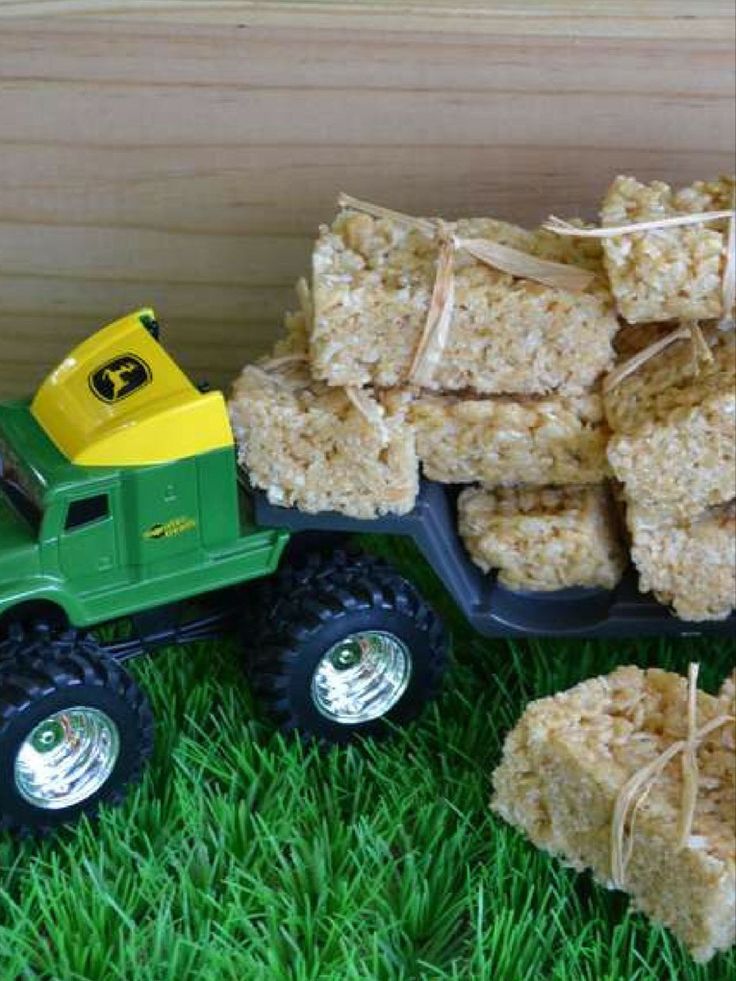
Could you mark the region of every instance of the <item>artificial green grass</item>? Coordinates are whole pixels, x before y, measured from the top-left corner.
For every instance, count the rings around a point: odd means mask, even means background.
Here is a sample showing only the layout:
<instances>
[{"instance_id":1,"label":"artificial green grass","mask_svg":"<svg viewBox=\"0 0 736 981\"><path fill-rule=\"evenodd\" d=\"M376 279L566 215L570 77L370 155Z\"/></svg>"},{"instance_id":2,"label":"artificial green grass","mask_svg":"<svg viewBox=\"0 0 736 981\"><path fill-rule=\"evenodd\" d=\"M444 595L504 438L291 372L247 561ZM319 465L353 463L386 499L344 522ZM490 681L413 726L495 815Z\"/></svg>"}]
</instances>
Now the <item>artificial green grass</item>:
<instances>
[{"instance_id":1,"label":"artificial green grass","mask_svg":"<svg viewBox=\"0 0 736 981\"><path fill-rule=\"evenodd\" d=\"M94 826L87 821L50 841L20 843L0 837L0 981L18 978L98 979L288 981L335 979L457 979L601 981L657 979L722 979L736 974L734 952L699 968L671 936L631 910L623 894L606 891L539 852L488 811L490 773L499 756L502 740L528 701L628 662L685 670L688 660L700 660L702 686L714 690L733 663L734 645L727 641L513 642L483 640L468 629L427 570L407 548L383 545L442 610L453 630L455 654L443 697L419 721L390 741L323 753L280 736L259 716L240 671L235 644L208 644L140 661L135 670L151 695L158 722L156 755L144 781L122 808L106 810Z\"/></svg>"}]
</instances>

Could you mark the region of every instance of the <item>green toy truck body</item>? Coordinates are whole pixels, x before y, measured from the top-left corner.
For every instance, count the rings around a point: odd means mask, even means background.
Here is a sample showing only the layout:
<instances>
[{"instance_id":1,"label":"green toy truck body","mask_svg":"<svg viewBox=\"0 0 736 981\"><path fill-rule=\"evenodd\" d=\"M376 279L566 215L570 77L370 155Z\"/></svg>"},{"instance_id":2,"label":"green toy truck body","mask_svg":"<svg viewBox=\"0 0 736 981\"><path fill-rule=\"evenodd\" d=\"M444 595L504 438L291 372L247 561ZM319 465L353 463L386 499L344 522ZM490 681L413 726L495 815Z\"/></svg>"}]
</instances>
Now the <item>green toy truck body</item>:
<instances>
[{"instance_id":1,"label":"green toy truck body","mask_svg":"<svg viewBox=\"0 0 736 981\"><path fill-rule=\"evenodd\" d=\"M0 405L0 457L3 461L0 501L0 614L22 618L22 607L44 605L48 615L58 609L60 618L80 628L268 575L275 570L290 533L283 530L257 528L252 521L250 499L239 483L234 452L227 447L166 463L119 467L78 466L64 457L31 414L28 401Z\"/></svg>"}]
</instances>

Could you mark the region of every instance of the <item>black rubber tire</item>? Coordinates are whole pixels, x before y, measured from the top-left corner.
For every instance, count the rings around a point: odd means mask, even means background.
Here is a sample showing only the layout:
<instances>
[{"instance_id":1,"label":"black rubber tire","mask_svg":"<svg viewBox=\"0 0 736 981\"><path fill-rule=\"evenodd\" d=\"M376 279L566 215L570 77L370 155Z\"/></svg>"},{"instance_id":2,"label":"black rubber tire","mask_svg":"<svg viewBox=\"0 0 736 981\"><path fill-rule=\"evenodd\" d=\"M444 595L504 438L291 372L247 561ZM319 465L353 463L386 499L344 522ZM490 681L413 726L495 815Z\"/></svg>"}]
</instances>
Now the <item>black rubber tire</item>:
<instances>
[{"instance_id":1,"label":"black rubber tire","mask_svg":"<svg viewBox=\"0 0 736 981\"><path fill-rule=\"evenodd\" d=\"M314 590L321 583L332 581L336 575L352 577L370 570L390 568L384 559L363 552L356 548L343 548L332 550L321 546L319 550L307 551L300 549L287 552L278 569L272 576L248 584L244 589L243 610L240 620L240 635L248 672L256 669L255 656L275 624L281 620L283 604L289 600L297 590L307 586Z\"/></svg>"},{"instance_id":2,"label":"black rubber tire","mask_svg":"<svg viewBox=\"0 0 736 981\"><path fill-rule=\"evenodd\" d=\"M363 736L385 736L393 726L402 725L417 717L429 701L439 693L449 654L449 638L439 617L412 584L381 560L370 556L340 553L328 559L320 555L301 570L287 571L272 586L271 605L263 617L263 628L251 661L250 672L256 694L265 708L283 731L297 731L301 736L327 744L342 744ZM406 690L397 703L381 718L354 724L339 723L322 714L313 701L311 690L312 677L325 651L345 637L366 630L381 630L395 635L408 647L412 661L411 674Z\"/></svg>"},{"instance_id":3,"label":"black rubber tire","mask_svg":"<svg viewBox=\"0 0 736 981\"><path fill-rule=\"evenodd\" d=\"M118 804L124 799L128 787L139 779L153 748L153 716L145 694L126 671L103 653L93 637L69 632L59 637L15 635L0 646L0 829L23 835L40 835L73 822L83 814L95 816L101 803ZM118 759L108 779L94 794L77 804L56 810L43 809L25 800L16 787L14 773L15 760L22 742L39 722L55 712L78 705L96 708L106 713L118 727L120 742Z\"/></svg>"}]
</instances>

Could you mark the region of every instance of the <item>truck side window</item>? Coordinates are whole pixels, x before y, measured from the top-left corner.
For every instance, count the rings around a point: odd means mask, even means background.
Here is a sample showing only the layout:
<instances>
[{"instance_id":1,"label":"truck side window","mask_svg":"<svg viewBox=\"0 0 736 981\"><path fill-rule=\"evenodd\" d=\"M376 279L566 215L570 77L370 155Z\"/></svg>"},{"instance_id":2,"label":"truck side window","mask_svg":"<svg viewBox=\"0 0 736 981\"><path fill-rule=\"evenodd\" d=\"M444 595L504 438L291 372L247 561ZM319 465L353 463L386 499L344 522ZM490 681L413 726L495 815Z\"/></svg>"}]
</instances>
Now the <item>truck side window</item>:
<instances>
[{"instance_id":1,"label":"truck side window","mask_svg":"<svg viewBox=\"0 0 736 981\"><path fill-rule=\"evenodd\" d=\"M69 506L64 530L71 530L91 523L108 516L109 512L108 497L107 493L72 502Z\"/></svg>"}]
</instances>

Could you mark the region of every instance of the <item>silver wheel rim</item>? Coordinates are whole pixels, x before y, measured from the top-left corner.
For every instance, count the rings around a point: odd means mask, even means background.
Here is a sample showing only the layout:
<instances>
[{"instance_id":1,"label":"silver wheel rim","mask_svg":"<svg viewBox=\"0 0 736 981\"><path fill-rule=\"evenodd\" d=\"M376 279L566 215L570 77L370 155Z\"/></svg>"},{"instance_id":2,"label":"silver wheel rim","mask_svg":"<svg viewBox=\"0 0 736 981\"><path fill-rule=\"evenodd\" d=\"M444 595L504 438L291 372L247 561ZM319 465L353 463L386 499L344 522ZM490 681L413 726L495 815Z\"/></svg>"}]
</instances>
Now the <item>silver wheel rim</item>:
<instances>
[{"instance_id":1,"label":"silver wheel rim","mask_svg":"<svg viewBox=\"0 0 736 981\"><path fill-rule=\"evenodd\" d=\"M76 706L57 712L38 723L24 741L17 753L14 770L16 788L23 799L36 807L47 810L56 810L72 806L89 798L102 787L112 772L119 756L120 740L118 727L107 714L95 708Z\"/></svg>"},{"instance_id":2,"label":"silver wheel rim","mask_svg":"<svg viewBox=\"0 0 736 981\"><path fill-rule=\"evenodd\" d=\"M365 631L349 635L332 646L321 659L312 677L311 692L315 706L323 716L339 724L352 725L376 719L386 714L399 700L407 689L411 673L411 654L406 644L390 632Z\"/></svg>"}]
</instances>

